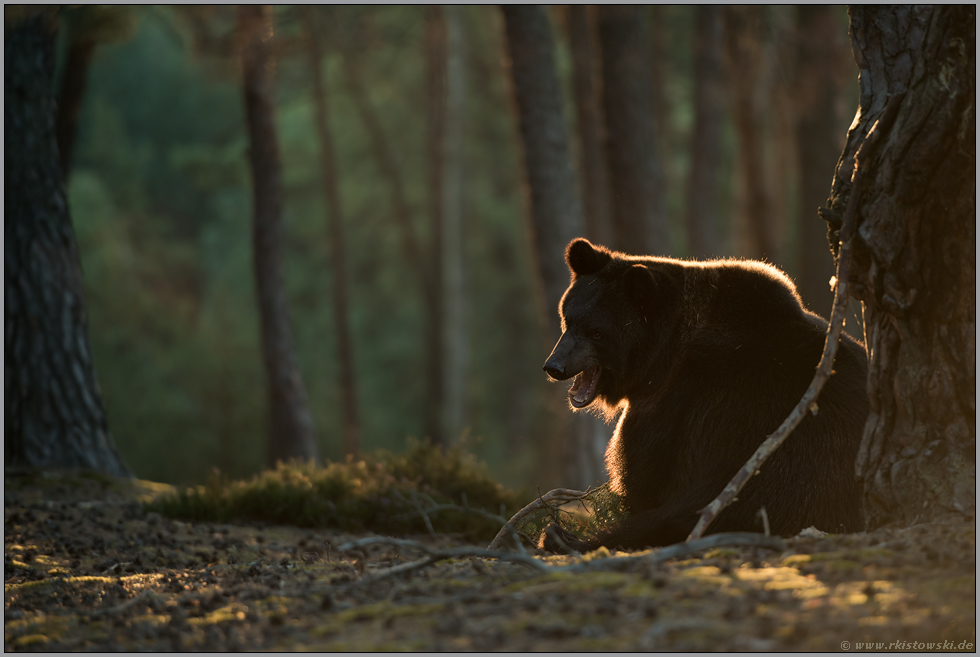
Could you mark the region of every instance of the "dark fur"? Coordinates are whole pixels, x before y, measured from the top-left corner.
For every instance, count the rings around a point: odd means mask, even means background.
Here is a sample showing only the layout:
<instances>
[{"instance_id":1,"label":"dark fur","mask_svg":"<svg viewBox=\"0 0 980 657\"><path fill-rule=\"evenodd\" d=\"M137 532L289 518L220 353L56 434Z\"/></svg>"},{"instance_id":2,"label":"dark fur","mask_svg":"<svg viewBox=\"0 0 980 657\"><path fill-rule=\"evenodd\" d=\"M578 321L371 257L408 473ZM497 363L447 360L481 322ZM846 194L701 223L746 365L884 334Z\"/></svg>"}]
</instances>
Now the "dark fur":
<instances>
[{"instance_id":1,"label":"dark fur","mask_svg":"<svg viewBox=\"0 0 980 657\"><path fill-rule=\"evenodd\" d=\"M567 379L595 364L603 366L591 410L611 416L624 409L607 451L606 461L613 489L625 496L630 517L592 540L582 541L552 525L541 537L542 547L560 552L562 542L581 552L601 547L632 549L683 542L697 521L699 511L715 498L761 443L790 414L811 381L823 349L828 322L804 308L792 282L776 268L759 262L734 260L695 262L617 254L580 239L570 243L565 256L573 277L560 305L563 335L544 368L555 378ZM863 529L859 489L853 468L868 410L864 345L843 335L832 375L820 395L818 415L808 415L711 526L708 532L761 530L758 509L765 507L772 533L790 536L811 525L831 533ZM561 542L548 534L556 530Z\"/></svg>"}]
</instances>

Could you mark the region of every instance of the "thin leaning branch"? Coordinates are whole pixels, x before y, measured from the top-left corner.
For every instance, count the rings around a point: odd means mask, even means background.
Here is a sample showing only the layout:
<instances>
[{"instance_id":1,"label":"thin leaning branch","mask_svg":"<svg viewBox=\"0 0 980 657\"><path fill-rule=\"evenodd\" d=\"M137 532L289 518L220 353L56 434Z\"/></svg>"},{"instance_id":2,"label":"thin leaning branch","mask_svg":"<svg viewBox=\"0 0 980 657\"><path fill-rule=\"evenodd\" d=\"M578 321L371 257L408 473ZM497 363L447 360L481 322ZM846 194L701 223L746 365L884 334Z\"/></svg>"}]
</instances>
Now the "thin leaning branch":
<instances>
[{"instance_id":1,"label":"thin leaning branch","mask_svg":"<svg viewBox=\"0 0 980 657\"><path fill-rule=\"evenodd\" d=\"M725 507L732 503L748 481L768 458L788 437L809 411L817 414L817 399L825 384L833 372L832 368L838 347L849 297L848 280L852 239L856 231L856 218L861 196L863 169L861 163L867 164L876 148L897 117L898 108L905 93L892 96L882 116L872 129L856 154L851 195L844 215L842 227L839 234L840 246L837 264L835 295L823 354L812 382L797 405L776 431L765 440L714 501L702 510L700 518L687 540L692 541L701 538L708 527Z\"/></svg>"}]
</instances>

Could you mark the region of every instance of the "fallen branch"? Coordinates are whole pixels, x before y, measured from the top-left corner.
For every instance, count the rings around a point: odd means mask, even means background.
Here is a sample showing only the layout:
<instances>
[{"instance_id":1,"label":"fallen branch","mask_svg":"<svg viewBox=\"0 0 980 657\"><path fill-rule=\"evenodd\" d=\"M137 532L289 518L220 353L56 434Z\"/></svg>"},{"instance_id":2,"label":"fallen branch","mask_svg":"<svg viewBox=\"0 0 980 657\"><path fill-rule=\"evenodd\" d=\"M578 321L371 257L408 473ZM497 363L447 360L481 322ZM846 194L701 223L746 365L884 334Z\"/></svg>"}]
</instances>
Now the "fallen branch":
<instances>
[{"instance_id":1,"label":"fallen branch","mask_svg":"<svg viewBox=\"0 0 980 657\"><path fill-rule=\"evenodd\" d=\"M904 94L892 96L881 118L872 129L856 154L851 195L846 208L839 236L840 247L837 263L835 294L824 350L814 378L798 404L775 432L769 435L716 499L701 511L701 516L687 540L692 541L700 538L719 513L732 502L748 481L768 458L788 437L809 411L817 414L816 400L831 374L848 303L848 280L851 250L851 242L856 230L856 217L861 195L863 169L858 160L866 162L877 145L896 118L898 107Z\"/></svg>"},{"instance_id":2,"label":"fallen branch","mask_svg":"<svg viewBox=\"0 0 980 657\"><path fill-rule=\"evenodd\" d=\"M488 546L486 550L502 550L503 542L508 533L516 531L514 527L518 526L528 515L543 508L550 508L551 504L556 502L561 504L582 499L593 491L581 491L570 489L554 489L533 501L515 514L502 528Z\"/></svg>"},{"instance_id":3,"label":"fallen branch","mask_svg":"<svg viewBox=\"0 0 980 657\"><path fill-rule=\"evenodd\" d=\"M377 571L348 584L298 587L282 591L282 595L300 595L319 592L337 592L356 587L370 585L391 577L404 574L427 567L443 560L470 557L515 563L529 567L544 574L594 572L608 570L617 570L634 563L657 564L676 558L687 556L703 550L726 546L759 547L783 552L787 547L782 537L751 533L736 533L714 534L701 539L664 547L648 553L633 554L575 562L567 565L554 565L526 554L498 551L487 548L467 547L440 549L412 540L377 536L364 538L346 543L336 548L338 552L360 551L365 547L373 545L384 545L419 551L425 554L424 558Z\"/></svg>"}]
</instances>

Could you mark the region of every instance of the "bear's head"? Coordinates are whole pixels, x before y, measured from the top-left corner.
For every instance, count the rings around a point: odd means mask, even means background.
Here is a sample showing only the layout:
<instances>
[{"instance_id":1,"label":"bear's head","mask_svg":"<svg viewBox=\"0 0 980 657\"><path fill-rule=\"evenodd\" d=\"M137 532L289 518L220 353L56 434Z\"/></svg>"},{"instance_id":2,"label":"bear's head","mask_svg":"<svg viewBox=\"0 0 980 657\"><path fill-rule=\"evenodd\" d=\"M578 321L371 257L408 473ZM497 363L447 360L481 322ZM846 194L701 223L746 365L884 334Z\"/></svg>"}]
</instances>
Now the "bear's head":
<instances>
[{"instance_id":1,"label":"bear's head","mask_svg":"<svg viewBox=\"0 0 980 657\"><path fill-rule=\"evenodd\" d=\"M678 288L676 278L669 273L670 263L662 259L631 257L592 244L583 238L571 241L566 251L566 260L571 273L571 282L560 303L563 334L543 367L553 380L574 379L569 391L569 401L574 410L589 407L609 415L639 386L646 384L651 367L665 344L674 313L671 307Z\"/></svg>"}]
</instances>

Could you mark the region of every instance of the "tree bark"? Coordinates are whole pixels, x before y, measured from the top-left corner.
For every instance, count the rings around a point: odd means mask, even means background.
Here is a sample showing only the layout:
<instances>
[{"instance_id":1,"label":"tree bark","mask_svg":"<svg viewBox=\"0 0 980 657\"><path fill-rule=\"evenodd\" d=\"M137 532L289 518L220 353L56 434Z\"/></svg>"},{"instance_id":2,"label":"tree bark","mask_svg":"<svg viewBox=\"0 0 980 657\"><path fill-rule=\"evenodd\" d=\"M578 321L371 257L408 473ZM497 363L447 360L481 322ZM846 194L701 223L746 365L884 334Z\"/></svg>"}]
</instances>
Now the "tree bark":
<instances>
[{"instance_id":1,"label":"tree bark","mask_svg":"<svg viewBox=\"0 0 980 657\"><path fill-rule=\"evenodd\" d=\"M601 82L597 65L594 8L587 5L569 5L567 13L567 25L573 68L573 90L576 112L576 132L579 145L579 178L581 182L585 221L584 232L587 238L597 243L610 246L615 242L610 213L610 193L605 146L604 123L601 109L600 92Z\"/></svg>"},{"instance_id":2,"label":"tree bark","mask_svg":"<svg viewBox=\"0 0 980 657\"><path fill-rule=\"evenodd\" d=\"M463 189L465 108L466 100L465 40L461 6L447 4L443 8L446 30L446 103L442 180L442 216L443 332L445 351L443 365L444 435L457 441L465 428L467 389L467 348L465 311Z\"/></svg>"},{"instance_id":3,"label":"tree bark","mask_svg":"<svg viewBox=\"0 0 980 657\"><path fill-rule=\"evenodd\" d=\"M579 234L584 224L581 204L575 186L568 141L561 103L562 98L553 58L554 44L548 17L541 6L504 5L503 9L510 60L510 70L517 108L526 175L529 184L531 229L538 273L543 284L544 300L548 315L548 340L553 344L562 335L557 311L560 300L568 284L568 271L564 261L564 251L569 242Z\"/></svg>"},{"instance_id":4,"label":"tree bark","mask_svg":"<svg viewBox=\"0 0 980 657\"><path fill-rule=\"evenodd\" d=\"M695 6L696 25L695 32L694 92L694 124L691 147L691 167L687 191L687 214L688 257L702 259L719 255L718 184L721 159L721 145L724 99L722 75L722 9L716 5Z\"/></svg>"},{"instance_id":5,"label":"tree bark","mask_svg":"<svg viewBox=\"0 0 980 657\"><path fill-rule=\"evenodd\" d=\"M269 414L268 456L270 463L287 459L317 460L317 449L306 393L295 356L282 271L282 210L283 200L281 170L275 115L273 83L273 61L270 51L272 32L271 9L263 4L239 7L239 32L243 39L242 59L244 96L253 190L253 258L259 314L263 361L266 373Z\"/></svg>"},{"instance_id":6,"label":"tree bark","mask_svg":"<svg viewBox=\"0 0 980 657\"><path fill-rule=\"evenodd\" d=\"M851 71L846 59L848 51L839 7L827 5L803 5L796 9L797 38L794 97L799 178L799 239L797 288L806 305L822 315L831 305L834 296L829 282L834 273L834 260L826 241L826 223L820 220L817 210L827 202L828 190L826 173L834 168L839 157L847 122L838 116L837 107Z\"/></svg>"},{"instance_id":7,"label":"tree bark","mask_svg":"<svg viewBox=\"0 0 980 657\"><path fill-rule=\"evenodd\" d=\"M759 86L762 69L762 40L763 24L762 9L757 6L729 6L724 9L724 27L728 72L737 142L737 168L743 200L735 218L734 241L738 254L755 259L772 258L776 249L771 232L771 200L766 187L763 157L761 115Z\"/></svg>"},{"instance_id":8,"label":"tree bark","mask_svg":"<svg viewBox=\"0 0 980 657\"><path fill-rule=\"evenodd\" d=\"M878 137L876 150L859 158L862 185L852 265L853 295L864 303L865 335L869 356L869 394L871 409L856 467L864 485L870 526L895 522L907 525L950 511L975 515L975 378L976 294L975 279L976 213L975 6L857 6L850 8L852 49L860 71L860 105L835 173L829 208L821 212L830 225L831 244L836 246L843 210L851 195L855 155L890 102L897 115L892 128Z\"/></svg>"},{"instance_id":9,"label":"tree bark","mask_svg":"<svg viewBox=\"0 0 980 657\"><path fill-rule=\"evenodd\" d=\"M27 10L9 21L4 40L5 92L4 240L5 262L5 467L87 468L119 476L131 476L108 431L104 406L94 372L88 337L87 317L82 292L80 264L59 162L54 123L55 107L51 92L53 72L53 46L51 16L43 10Z\"/></svg>"},{"instance_id":10,"label":"tree bark","mask_svg":"<svg viewBox=\"0 0 980 657\"><path fill-rule=\"evenodd\" d=\"M546 348L550 350L562 333L557 309L568 282L568 271L564 263L564 251L568 243L582 230L583 222L581 205L575 186L568 141L561 104L561 93L553 60L554 42L548 18L543 7L527 5L504 5L503 9L511 73L523 147L524 167L530 195L530 229L534 245L535 265L543 288L548 330ZM559 425L553 435L558 441L543 446L541 479L553 478L568 485L592 485L602 478L601 455L596 455L598 420L582 413L568 422L567 412L555 412Z\"/></svg>"},{"instance_id":11,"label":"tree bark","mask_svg":"<svg viewBox=\"0 0 980 657\"><path fill-rule=\"evenodd\" d=\"M615 248L629 253L665 255L669 252L669 235L664 202L664 175L662 165L657 155L654 113L650 80L650 51L647 25L640 5L601 5L598 9L599 38L601 50L603 86L603 105L606 122L608 172L611 188L613 224L616 232Z\"/></svg>"},{"instance_id":12,"label":"tree bark","mask_svg":"<svg viewBox=\"0 0 980 657\"><path fill-rule=\"evenodd\" d=\"M343 223L343 215L332 135L330 128L330 111L320 63L321 57L318 40L314 28L314 16L311 7L306 7L308 52L312 78L312 90L314 102L314 122L319 143L322 186L328 219L329 241L329 257L332 268L333 298L336 338L335 346L339 373L338 383L341 394L341 420L344 454L358 457L360 450L360 430L349 314L346 251Z\"/></svg>"},{"instance_id":13,"label":"tree bark","mask_svg":"<svg viewBox=\"0 0 980 657\"><path fill-rule=\"evenodd\" d=\"M426 402L423 421L425 431L435 445L446 445L446 433L442 423L444 401L443 354L444 326L442 290L443 282L442 248L443 242L443 186L446 97L446 30L442 6L426 7L425 22L425 49L427 100L426 112L427 164L427 186L429 205L430 234L428 247L431 295L426 327Z\"/></svg>"}]
</instances>

